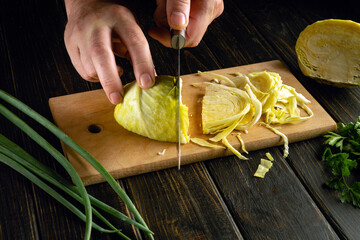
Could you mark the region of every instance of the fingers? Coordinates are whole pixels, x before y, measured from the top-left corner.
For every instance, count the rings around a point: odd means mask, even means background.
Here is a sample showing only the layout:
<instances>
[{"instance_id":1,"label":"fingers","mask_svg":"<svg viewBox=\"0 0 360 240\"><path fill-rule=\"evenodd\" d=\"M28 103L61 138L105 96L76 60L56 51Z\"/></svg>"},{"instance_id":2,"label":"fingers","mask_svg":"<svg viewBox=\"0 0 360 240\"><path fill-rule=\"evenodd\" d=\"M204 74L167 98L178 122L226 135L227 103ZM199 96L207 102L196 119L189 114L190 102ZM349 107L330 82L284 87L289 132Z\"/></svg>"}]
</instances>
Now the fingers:
<instances>
[{"instance_id":1,"label":"fingers","mask_svg":"<svg viewBox=\"0 0 360 240\"><path fill-rule=\"evenodd\" d=\"M208 0L194 0L190 3L192 3L191 8L189 25L188 25L186 33L187 35L187 40L186 47L194 47L198 45L203 37L210 23L222 13L224 8L222 1L216 0L206 1Z\"/></svg>"},{"instance_id":2,"label":"fingers","mask_svg":"<svg viewBox=\"0 0 360 240\"><path fill-rule=\"evenodd\" d=\"M153 38L161 43L166 47L170 47L170 35L169 26L175 29L183 29L186 25L186 38L185 47L194 47L199 44L205 33L209 24L223 12L224 9L223 0L192 0L190 6L190 1L184 0L163 0L159 0L157 8L154 14L154 19L157 26L149 30L149 35ZM183 21L180 13L184 13L185 17L185 24L182 25ZM168 25L164 24L164 19L168 21Z\"/></svg>"},{"instance_id":3,"label":"fingers","mask_svg":"<svg viewBox=\"0 0 360 240\"><path fill-rule=\"evenodd\" d=\"M86 78L84 78L85 80L90 81L99 81L96 71L91 58L87 52L87 49L82 48L82 46L79 46L79 50L80 58L82 65L83 68L86 74Z\"/></svg>"},{"instance_id":4,"label":"fingers","mask_svg":"<svg viewBox=\"0 0 360 240\"><path fill-rule=\"evenodd\" d=\"M89 47L90 53L90 57L98 78L107 96L111 103L116 104L122 101L123 92L123 88L115 61L115 57L111 47L111 29L107 27L102 27L94 30L90 38Z\"/></svg>"},{"instance_id":5,"label":"fingers","mask_svg":"<svg viewBox=\"0 0 360 240\"><path fill-rule=\"evenodd\" d=\"M148 33L149 35L149 36L158 41L166 47L171 47L171 37L169 27L156 27L149 29Z\"/></svg>"},{"instance_id":6,"label":"fingers","mask_svg":"<svg viewBox=\"0 0 360 240\"><path fill-rule=\"evenodd\" d=\"M158 41L167 47L171 47L170 42L170 28L179 30L184 29L187 27L189 21L190 5L190 0L157 0L157 7L154 13L154 20L157 26L153 28L148 31L149 35L154 39Z\"/></svg>"},{"instance_id":7,"label":"fingers","mask_svg":"<svg viewBox=\"0 0 360 240\"><path fill-rule=\"evenodd\" d=\"M80 55L80 50L76 44L70 39L69 35L65 30L65 37L64 35L65 45L68 52L72 63L76 70L83 79L89 80L91 79L85 70L82 63Z\"/></svg>"},{"instance_id":8,"label":"fingers","mask_svg":"<svg viewBox=\"0 0 360 240\"><path fill-rule=\"evenodd\" d=\"M118 57L125 58L129 60L130 60L130 57L128 51L126 47L121 41L121 40L114 41L113 39L112 44L113 42L112 47L114 54L118 56Z\"/></svg>"},{"instance_id":9,"label":"fingers","mask_svg":"<svg viewBox=\"0 0 360 240\"><path fill-rule=\"evenodd\" d=\"M91 8L81 9L82 11L78 15L73 14L71 19L69 19L65 32L65 44L73 64L80 75L85 79L89 81L99 81L111 103L116 104L122 101L123 92L123 88L120 77L124 71L121 67L116 65L114 54L131 60L135 76L139 84L143 88L149 88L155 83L155 71L148 43L143 33L130 10L120 5L102 2Z\"/></svg>"},{"instance_id":10,"label":"fingers","mask_svg":"<svg viewBox=\"0 0 360 240\"><path fill-rule=\"evenodd\" d=\"M126 47L133 66L134 72L135 77L138 83L141 88L149 88L154 85L155 79L155 70L148 42L140 27L136 24L135 19L131 18L127 18L127 20L122 22L114 27L114 29L119 36Z\"/></svg>"},{"instance_id":11,"label":"fingers","mask_svg":"<svg viewBox=\"0 0 360 240\"><path fill-rule=\"evenodd\" d=\"M187 26L189 21L190 5L190 0L167 0L166 5L166 13L169 26L173 29L180 30L185 29Z\"/></svg>"}]
</instances>

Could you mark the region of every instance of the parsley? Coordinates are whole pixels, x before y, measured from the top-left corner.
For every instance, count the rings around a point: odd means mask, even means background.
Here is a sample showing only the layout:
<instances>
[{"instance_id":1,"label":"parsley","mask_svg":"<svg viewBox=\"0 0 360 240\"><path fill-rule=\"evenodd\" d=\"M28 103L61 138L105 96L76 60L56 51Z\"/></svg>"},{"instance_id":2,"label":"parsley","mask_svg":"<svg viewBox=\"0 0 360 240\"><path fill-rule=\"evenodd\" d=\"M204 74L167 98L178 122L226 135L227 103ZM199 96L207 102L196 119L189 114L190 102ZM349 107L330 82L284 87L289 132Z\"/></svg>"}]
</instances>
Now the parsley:
<instances>
[{"instance_id":1,"label":"parsley","mask_svg":"<svg viewBox=\"0 0 360 240\"><path fill-rule=\"evenodd\" d=\"M322 159L329 168L331 168L333 177L325 181L325 184L330 188L341 191L341 195L340 199L342 203L351 203L356 207L360 207L360 181L350 184L350 179L354 174L352 170L356 169L360 160L360 115L354 124L351 122L347 124L338 123L338 129L337 133L333 132L330 132L324 136L326 140L324 143L326 147L322 157Z\"/></svg>"}]
</instances>

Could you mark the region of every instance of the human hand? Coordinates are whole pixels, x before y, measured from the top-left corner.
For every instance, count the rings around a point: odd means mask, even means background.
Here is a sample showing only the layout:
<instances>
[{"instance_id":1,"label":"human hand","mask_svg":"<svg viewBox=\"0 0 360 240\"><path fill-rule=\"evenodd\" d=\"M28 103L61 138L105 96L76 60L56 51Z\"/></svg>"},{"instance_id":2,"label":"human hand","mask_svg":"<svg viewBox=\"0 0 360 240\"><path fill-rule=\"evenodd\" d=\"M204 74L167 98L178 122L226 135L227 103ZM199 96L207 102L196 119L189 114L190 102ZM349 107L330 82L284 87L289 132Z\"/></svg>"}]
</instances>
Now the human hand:
<instances>
[{"instance_id":1,"label":"human hand","mask_svg":"<svg viewBox=\"0 0 360 240\"><path fill-rule=\"evenodd\" d=\"M123 72L122 67L116 65L114 54L130 60L134 70L135 77L140 87L145 88L149 88L154 84L155 74L155 70L148 43L141 29L136 22L135 17L129 9L119 4L101 0L65 0L68 18L68 22L64 34L65 44L73 65L82 78L89 81L99 81L111 103L116 104L122 101L123 93L123 87L120 78Z\"/></svg>"},{"instance_id":2,"label":"human hand","mask_svg":"<svg viewBox=\"0 0 360 240\"><path fill-rule=\"evenodd\" d=\"M157 7L154 13L154 20L157 26L149 30L149 34L153 39L157 40L165 46L170 47L170 27L177 30L186 29L186 38L185 47L194 47L199 44L206 31L209 24L222 13L224 9L224 5L222 0L157 0Z\"/></svg>"}]
</instances>

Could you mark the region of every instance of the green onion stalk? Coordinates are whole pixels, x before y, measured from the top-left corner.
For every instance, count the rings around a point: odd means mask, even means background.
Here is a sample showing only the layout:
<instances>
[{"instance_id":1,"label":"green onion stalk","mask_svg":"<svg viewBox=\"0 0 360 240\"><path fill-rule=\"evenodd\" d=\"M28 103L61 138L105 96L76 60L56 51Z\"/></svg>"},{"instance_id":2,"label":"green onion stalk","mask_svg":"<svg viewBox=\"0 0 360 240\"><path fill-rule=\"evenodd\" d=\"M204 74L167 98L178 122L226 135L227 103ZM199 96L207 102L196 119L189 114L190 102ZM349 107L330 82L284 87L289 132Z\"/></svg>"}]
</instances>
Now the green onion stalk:
<instances>
[{"instance_id":1,"label":"green onion stalk","mask_svg":"<svg viewBox=\"0 0 360 240\"><path fill-rule=\"evenodd\" d=\"M23 149L15 143L5 137L4 135L0 134L0 152L11 158L15 161L22 165L29 170L36 174L43 179L51 183L55 186L62 190L70 196L80 202L81 198L79 198L78 194L77 187L75 186L65 179L52 169L46 166L37 160ZM116 217L123 221L133 225L138 228L148 233L153 233L148 229L144 227L144 226L125 215L117 210L95 198L89 194L91 204Z\"/></svg>"},{"instance_id":2,"label":"green onion stalk","mask_svg":"<svg viewBox=\"0 0 360 240\"><path fill-rule=\"evenodd\" d=\"M10 153L6 153L3 147L1 152L3 159L6 159L5 163L31 180L35 180L36 184L43 189L45 188L51 196L59 196L33 174L32 176L30 171L37 172L41 172L40 177L45 179L63 190L75 199L83 203L85 210L85 217L78 212L70 205L62 199L61 202L78 216L86 222L85 234L84 239L90 239L92 226L93 228L107 232L116 232L122 234L105 219L92 207L91 203L122 220L131 224L146 232L150 239L153 239L153 234L148 227L133 203L126 193L109 173L96 159L50 121L39 114L28 106L4 91L0 89L0 98L18 109L39 123L46 128L90 163L105 179L123 201L138 222L131 219L111 207L88 195L84 185L76 171L64 156L34 130L0 103L0 113L27 134L31 138L47 151L63 166L70 176L75 186L65 182L67 181L56 174L48 168L40 164L27 153L15 144L1 135L0 142L3 146L12 146L19 154L16 156L9 157ZM113 230L105 230L98 226L93 224L92 217L92 212L101 219ZM8 163L12 159L16 163ZM59 201L60 198L55 198ZM54 178L49 176L55 176Z\"/></svg>"}]
</instances>

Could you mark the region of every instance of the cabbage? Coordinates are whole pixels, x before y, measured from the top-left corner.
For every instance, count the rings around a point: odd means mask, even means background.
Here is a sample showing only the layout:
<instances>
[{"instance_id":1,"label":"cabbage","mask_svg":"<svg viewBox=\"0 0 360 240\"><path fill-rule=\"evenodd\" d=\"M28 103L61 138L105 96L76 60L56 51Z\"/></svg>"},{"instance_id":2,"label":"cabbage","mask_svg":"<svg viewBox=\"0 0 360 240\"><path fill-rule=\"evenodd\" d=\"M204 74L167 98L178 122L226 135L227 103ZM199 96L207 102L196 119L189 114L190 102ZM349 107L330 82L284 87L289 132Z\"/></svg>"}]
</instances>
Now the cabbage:
<instances>
[{"instance_id":1,"label":"cabbage","mask_svg":"<svg viewBox=\"0 0 360 240\"><path fill-rule=\"evenodd\" d=\"M237 75L233 80L238 88L245 90L245 86L249 85L256 97L262 104L262 111L265 115L265 122L271 124L280 123L280 124L301 122L313 116L313 112L305 105L311 102L301 94L296 92L295 89L287 85L283 84L280 75L277 73L265 71L261 71L250 73L246 76L240 73L233 73ZM303 108L307 112L308 116L304 117L300 116L300 111L299 107Z\"/></svg>"},{"instance_id":2,"label":"cabbage","mask_svg":"<svg viewBox=\"0 0 360 240\"><path fill-rule=\"evenodd\" d=\"M230 127L234 129L237 125L238 121L248 113L250 112L251 105L250 107L251 100L247 93L239 89L217 84L209 84L206 88L206 92L202 100L202 118L203 134L213 134L223 130ZM233 126L235 122L236 126Z\"/></svg>"},{"instance_id":3,"label":"cabbage","mask_svg":"<svg viewBox=\"0 0 360 240\"><path fill-rule=\"evenodd\" d=\"M229 149L240 159L244 160L248 160L248 158L244 156L231 145L226 138L227 137L225 137L221 139L223 144Z\"/></svg>"},{"instance_id":4,"label":"cabbage","mask_svg":"<svg viewBox=\"0 0 360 240\"><path fill-rule=\"evenodd\" d=\"M274 161L274 159L270 153L268 152L267 151L266 156L270 161Z\"/></svg>"},{"instance_id":5,"label":"cabbage","mask_svg":"<svg viewBox=\"0 0 360 240\"><path fill-rule=\"evenodd\" d=\"M241 136L240 137L240 133L237 133L236 136L240 142L241 146L241 150L246 153L248 153L248 152L245 147L245 144Z\"/></svg>"},{"instance_id":6,"label":"cabbage","mask_svg":"<svg viewBox=\"0 0 360 240\"><path fill-rule=\"evenodd\" d=\"M124 86L125 92L123 102L116 106L114 112L114 116L117 122L126 129L130 131L154 140L170 142L178 142L178 137L177 133L178 127L177 123L178 97L178 88L174 85L175 78L171 76L157 76L154 87L147 89L141 89L135 81ZM188 143L190 139L188 135L189 122L188 113L188 108L181 103L180 107L181 127L181 143Z\"/></svg>"},{"instance_id":7,"label":"cabbage","mask_svg":"<svg viewBox=\"0 0 360 240\"><path fill-rule=\"evenodd\" d=\"M268 124L277 124L296 123L304 121L312 117L313 113L307 105L311 102L301 94L296 92L294 88L282 83L279 73L264 71L250 73L246 75L239 72L229 74L235 77L232 79L222 75L208 72L198 72L198 75L207 75L215 78L217 83L209 82L205 82L193 84L195 87L206 86L206 90L202 102L202 125L204 134L217 134L209 139L214 142L222 141L235 155L242 159L247 159L229 144L226 138L233 130L237 130L246 131L250 128L258 121L263 113L265 116L265 126L284 139L284 155L285 159L289 155L288 139L284 134ZM238 138L242 147L242 151L247 153L242 139L239 135ZM306 112L308 116L301 116L300 107Z\"/></svg>"},{"instance_id":8,"label":"cabbage","mask_svg":"<svg viewBox=\"0 0 360 240\"><path fill-rule=\"evenodd\" d=\"M255 177L264 178L266 173L267 173L272 166L274 164L270 161L265 159L261 159L261 161L254 175Z\"/></svg>"},{"instance_id":9,"label":"cabbage","mask_svg":"<svg viewBox=\"0 0 360 240\"><path fill-rule=\"evenodd\" d=\"M204 139L199 138L195 137L194 138L190 138L191 142L193 142L201 146L213 148L218 148L227 149L224 146L213 144Z\"/></svg>"},{"instance_id":10,"label":"cabbage","mask_svg":"<svg viewBox=\"0 0 360 240\"><path fill-rule=\"evenodd\" d=\"M326 83L340 87L354 87L360 85L360 24L349 20L327 19L328 20L318 21L306 27L300 34L297 40L295 48L299 66L304 75L308 76L322 83Z\"/></svg>"},{"instance_id":11,"label":"cabbage","mask_svg":"<svg viewBox=\"0 0 360 240\"><path fill-rule=\"evenodd\" d=\"M206 92L202 101L202 118L203 134L210 134L221 132L211 140L215 141L219 141L235 129L242 130L246 129L254 125L261 115L261 103L256 98L249 87L246 88L246 91L235 88L217 84L210 83L206 88Z\"/></svg>"},{"instance_id":12,"label":"cabbage","mask_svg":"<svg viewBox=\"0 0 360 240\"><path fill-rule=\"evenodd\" d=\"M276 134L280 136L283 139L284 143L284 150L283 157L286 158L289 154L289 145L287 136L281 132L277 129L273 127L266 123L262 123L260 124L264 124L266 128L270 129L272 131Z\"/></svg>"}]
</instances>

